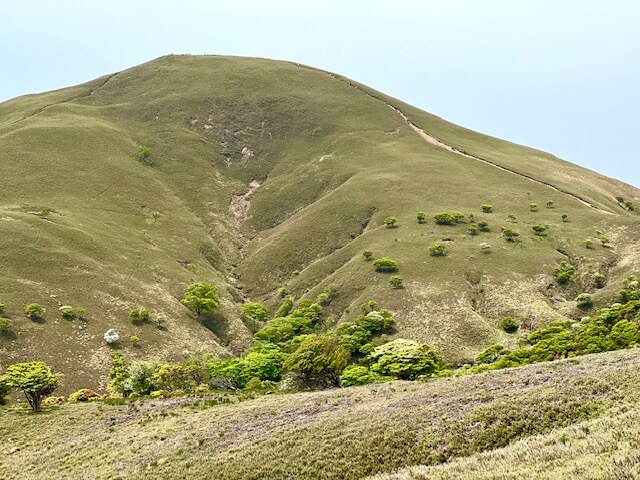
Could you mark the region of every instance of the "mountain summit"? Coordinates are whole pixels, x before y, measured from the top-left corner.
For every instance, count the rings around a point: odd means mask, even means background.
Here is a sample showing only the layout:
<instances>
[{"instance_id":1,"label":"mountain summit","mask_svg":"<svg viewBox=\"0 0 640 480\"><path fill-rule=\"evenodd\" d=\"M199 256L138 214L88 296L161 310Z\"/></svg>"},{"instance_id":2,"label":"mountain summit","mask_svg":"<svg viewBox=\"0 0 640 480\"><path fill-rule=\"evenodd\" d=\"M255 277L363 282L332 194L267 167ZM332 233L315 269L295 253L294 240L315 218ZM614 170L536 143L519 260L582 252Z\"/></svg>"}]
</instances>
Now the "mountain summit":
<instances>
[{"instance_id":1,"label":"mountain summit","mask_svg":"<svg viewBox=\"0 0 640 480\"><path fill-rule=\"evenodd\" d=\"M523 332L580 312L575 297L590 292L596 305L610 301L626 276L640 268L640 220L634 206L640 203L639 190L545 153L467 130L339 75L292 63L250 58L172 55L71 88L17 98L0 105L0 160L3 180L0 192L0 300L15 326L13 334L0 337L0 365L38 357L69 375L67 385L90 386L102 382L110 360L103 334L113 327L122 338L139 337L139 346L123 343L130 356L175 358L183 353L239 354L250 344L253 327L242 321L238 308L245 300L260 301L276 311L282 288L296 299L315 298L325 290L336 291L327 309L337 320L372 299L395 314L398 336L425 341L436 347L448 360L462 362L493 343L516 342L500 328L503 317L518 317ZM180 301L190 281L209 281L217 286L222 304L206 323L191 317ZM163 328L131 322L129 311L143 306L156 318L167 318ZM390 274L378 271L373 263L382 257L395 261L402 288L390 287ZM85 308L86 323L61 319L60 307ZM25 317L25 306L36 302L46 310L36 318ZM558 282L557 275L567 264L573 268L571 283Z\"/></svg>"}]
</instances>

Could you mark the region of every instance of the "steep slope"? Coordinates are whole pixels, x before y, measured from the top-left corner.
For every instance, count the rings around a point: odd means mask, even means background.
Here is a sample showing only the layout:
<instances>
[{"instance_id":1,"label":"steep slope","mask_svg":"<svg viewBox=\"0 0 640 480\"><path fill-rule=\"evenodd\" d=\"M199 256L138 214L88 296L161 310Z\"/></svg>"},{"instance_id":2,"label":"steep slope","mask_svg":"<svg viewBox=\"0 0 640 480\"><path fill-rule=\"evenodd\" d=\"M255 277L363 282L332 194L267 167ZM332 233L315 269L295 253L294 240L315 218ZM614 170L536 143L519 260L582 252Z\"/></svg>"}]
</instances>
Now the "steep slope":
<instances>
[{"instance_id":1,"label":"steep slope","mask_svg":"<svg viewBox=\"0 0 640 480\"><path fill-rule=\"evenodd\" d=\"M75 385L94 385L104 374L109 352L101 338L106 328L117 327L130 356L177 356L184 352L240 353L250 340L250 331L239 319L238 306L245 297L277 305L276 290L285 284L296 298L315 295L331 283L339 288L328 312L338 317L373 297L396 314L399 335L431 342L451 360L461 361L505 336L499 329L500 317L513 314L523 321L523 331L566 315L579 315L572 300L578 292L593 290L592 273L599 270L609 278L608 286L595 292L596 303L612 298L623 277L640 269L640 217L618 205L617 196L640 203L639 191L541 152L468 131L345 78L295 64L248 58L169 56L76 87L15 99L0 105L0 155L4 180L0 195L0 298L16 325L14 337L0 339L0 367L21 359L42 358L75 379ZM189 280L208 280L218 285L223 302L215 317L202 326L178 303ZM490 224L491 232L468 236L469 222L451 227L434 225L431 216L440 211L462 211ZM364 250L396 259L406 288L390 290L387 277L361 258ZM140 305L168 318L166 331L130 324L127 311ZM580 267L576 282L565 288L552 287L554 266L568 258ZM57 308L66 304L87 308L89 319L86 325L59 320ZM36 301L48 309L41 324L23 318L24 305ZM595 236L598 229L612 239L612 248L585 249L583 239ZM426 246L446 238L450 254L443 258L430 258ZM501 226L520 230L522 242L509 245L500 235ZM137 159L138 146L150 147L149 163ZM381 223L389 214L398 218L397 228L387 229ZM547 224L547 236L533 236L532 225ZM141 337L141 348L127 346L130 334ZM480 254L482 241L494 246L491 255ZM426 224L416 223L416 211L427 212ZM492 203L495 213L482 214L481 204ZM528 205L534 202L541 207L533 213ZM511 213L518 224L505 221Z\"/></svg>"}]
</instances>

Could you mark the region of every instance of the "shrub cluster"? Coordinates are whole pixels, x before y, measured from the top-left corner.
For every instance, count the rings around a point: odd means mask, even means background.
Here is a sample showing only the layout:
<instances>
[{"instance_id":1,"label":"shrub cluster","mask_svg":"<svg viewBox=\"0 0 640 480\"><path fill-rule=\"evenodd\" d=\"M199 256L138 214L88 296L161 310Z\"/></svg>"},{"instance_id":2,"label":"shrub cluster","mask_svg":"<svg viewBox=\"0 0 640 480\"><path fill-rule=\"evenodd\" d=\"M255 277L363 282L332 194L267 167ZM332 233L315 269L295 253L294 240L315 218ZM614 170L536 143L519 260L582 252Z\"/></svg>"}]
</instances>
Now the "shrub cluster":
<instances>
[{"instance_id":1,"label":"shrub cluster","mask_svg":"<svg viewBox=\"0 0 640 480\"><path fill-rule=\"evenodd\" d=\"M636 345L640 342L640 300L633 300L623 305L618 304L599 310L593 317L586 317L579 322L561 321L554 322L523 337L524 346L511 351L500 345L494 345L479 354L476 359L477 366L466 369L463 373L469 373L523 365L536 362L548 361L580 355L621 349Z\"/></svg>"}]
</instances>

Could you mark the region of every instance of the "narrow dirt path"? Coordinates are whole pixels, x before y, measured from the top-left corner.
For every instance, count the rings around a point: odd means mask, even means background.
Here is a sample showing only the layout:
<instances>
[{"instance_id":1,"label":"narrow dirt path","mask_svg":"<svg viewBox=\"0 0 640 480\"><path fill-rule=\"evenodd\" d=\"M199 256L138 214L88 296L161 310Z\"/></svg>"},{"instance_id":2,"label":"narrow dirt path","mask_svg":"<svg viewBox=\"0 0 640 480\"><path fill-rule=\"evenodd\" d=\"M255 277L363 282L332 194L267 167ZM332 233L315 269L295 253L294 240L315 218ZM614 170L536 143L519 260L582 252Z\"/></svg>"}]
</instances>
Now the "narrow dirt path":
<instances>
[{"instance_id":1,"label":"narrow dirt path","mask_svg":"<svg viewBox=\"0 0 640 480\"><path fill-rule=\"evenodd\" d=\"M458 155L481 162L492 167L546 187L551 189L557 192L568 196L584 205L595 209L605 214L614 215L614 213L603 209L578 195L546 182L508 168L486 159L465 152L445 143L433 136L427 133L410 120L409 117L400 110L383 99L369 93L360 88L356 85L329 72L327 72L330 77L338 81L346 83L351 87L376 100L383 103L396 112L415 133L428 143Z\"/></svg>"}]
</instances>

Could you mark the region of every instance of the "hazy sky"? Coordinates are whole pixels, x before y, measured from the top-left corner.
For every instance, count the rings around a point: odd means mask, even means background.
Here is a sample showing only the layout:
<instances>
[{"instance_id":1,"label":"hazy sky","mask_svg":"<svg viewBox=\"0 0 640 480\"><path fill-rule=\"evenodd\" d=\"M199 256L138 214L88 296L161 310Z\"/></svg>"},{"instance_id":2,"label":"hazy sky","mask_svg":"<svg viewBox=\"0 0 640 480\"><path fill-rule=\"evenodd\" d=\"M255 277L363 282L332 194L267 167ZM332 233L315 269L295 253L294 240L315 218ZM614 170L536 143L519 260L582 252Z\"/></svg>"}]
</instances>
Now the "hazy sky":
<instances>
[{"instance_id":1,"label":"hazy sky","mask_svg":"<svg viewBox=\"0 0 640 480\"><path fill-rule=\"evenodd\" d=\"M210 53L287 59L341 73L463 126L540 149L640 187L640 159L636 143L640 137L640 1L545 0L335 1L219 1L31 0L27 2L0 0L0 101L24 94L69 86L170 53Z\"/></svg>"}]
</instances>

